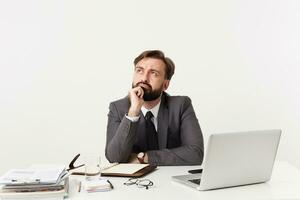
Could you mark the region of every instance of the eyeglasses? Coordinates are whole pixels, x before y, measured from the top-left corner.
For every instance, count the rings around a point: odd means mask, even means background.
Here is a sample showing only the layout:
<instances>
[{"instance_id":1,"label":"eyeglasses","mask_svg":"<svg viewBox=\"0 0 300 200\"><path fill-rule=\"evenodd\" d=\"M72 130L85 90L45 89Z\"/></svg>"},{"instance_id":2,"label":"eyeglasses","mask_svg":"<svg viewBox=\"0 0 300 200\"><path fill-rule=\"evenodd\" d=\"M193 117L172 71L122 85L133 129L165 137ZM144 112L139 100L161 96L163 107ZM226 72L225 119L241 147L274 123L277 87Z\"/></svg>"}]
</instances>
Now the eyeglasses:
<instances>
[{"instance_id":1,"label":"eyeglasses","mask_svg":"<svg viewBox=\"0 0 300 200\"><path fill-rule=\"evenodd\" d=\"M136 185L140 188L144 188L149 189L150 186L153 186L154 183L151 180L147 179L139 179L131 178L124 183L123 184L128 186L132 185Z\"/></svg>"}]
</instances>

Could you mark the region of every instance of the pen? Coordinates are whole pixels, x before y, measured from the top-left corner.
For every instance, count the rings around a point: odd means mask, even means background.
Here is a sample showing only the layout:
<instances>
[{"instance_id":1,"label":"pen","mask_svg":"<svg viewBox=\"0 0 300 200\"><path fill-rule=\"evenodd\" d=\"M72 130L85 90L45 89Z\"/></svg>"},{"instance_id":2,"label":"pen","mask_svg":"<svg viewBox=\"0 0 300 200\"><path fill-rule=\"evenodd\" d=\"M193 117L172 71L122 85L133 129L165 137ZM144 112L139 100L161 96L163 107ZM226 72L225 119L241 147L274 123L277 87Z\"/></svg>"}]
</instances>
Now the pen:
<instances>
[{"instance_id":1,"label":"pen","mask_svg":"<svg viewBox=\"0 0 300 200\"><path fill-rule=\"evenodd\" d=\"M82 191L81 190L81 182L80 180L79 185L78 192Z\"/></svg>"},{"instance_id":2,"label":"pen","mask_svg":"<svg viewBox=\"0 0 300 200\"><path fill-rule=\"evenodd\" d=\"M113 189L114 188L112 184L108 179L107 181L110 185L111 189Z\"/></svg>"}]
</instances>

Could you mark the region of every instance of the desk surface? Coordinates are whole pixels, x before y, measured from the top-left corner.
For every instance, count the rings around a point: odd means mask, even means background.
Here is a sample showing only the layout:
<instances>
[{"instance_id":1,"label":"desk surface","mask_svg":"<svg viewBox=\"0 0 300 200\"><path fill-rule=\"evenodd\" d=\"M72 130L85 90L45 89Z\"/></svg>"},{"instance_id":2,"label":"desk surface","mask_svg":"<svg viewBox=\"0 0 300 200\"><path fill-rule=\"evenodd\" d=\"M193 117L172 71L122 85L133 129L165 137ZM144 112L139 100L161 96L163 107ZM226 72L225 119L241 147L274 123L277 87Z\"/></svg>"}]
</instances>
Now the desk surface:
<instances>
[{"instance_id":1,"label":"desk surface","mask_svg":"<svg viewBox=\"0 0 300 200\"><path fill-rule=\"evenodd\" d=\"M127 186L122 184L128 179L126 178L109 177L110 181L113 183L114 187L113 191L85 194L87 193L78 193L78 189L79 177L72 176L70 182L70 194L68 199L72 200L87 199L100 199L104 200L108 199L112 200L116 199L128 199L132 200L139 199L148 200L166 198L174 200L195 199L273 199L300 199L300 170L286 162L276 162L273 171L272 177L270 181L265 183L251 185L231 188L208 191L198 191L189 187L173 181L172 181L170 176L188 174L186 170L199 168L199 166L192 166L160 167L155 171L144 178L151 179L154 183L154 186L147 190L143 188L139 188L135 185Z\"/></svg>"}]
</instances>

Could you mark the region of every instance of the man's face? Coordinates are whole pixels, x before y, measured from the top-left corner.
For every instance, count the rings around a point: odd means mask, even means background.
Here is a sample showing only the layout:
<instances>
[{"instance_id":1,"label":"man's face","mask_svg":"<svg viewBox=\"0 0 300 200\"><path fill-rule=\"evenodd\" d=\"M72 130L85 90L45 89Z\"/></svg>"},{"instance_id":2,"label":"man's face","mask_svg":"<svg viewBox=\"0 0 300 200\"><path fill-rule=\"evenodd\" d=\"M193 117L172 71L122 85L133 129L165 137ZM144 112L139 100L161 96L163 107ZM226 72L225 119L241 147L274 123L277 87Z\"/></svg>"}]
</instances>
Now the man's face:
<instances>
[{"instance_id":1,"label":"man's face","mask_svg":"<svg viewBox=\"0 0 300 200\"><path fill-rule=\"evenodd\" d=\"M135 67L132 86L133 88L139 86L143 88L144 92L143 100L147 101L151 101L156 99L160 97L161 93L167 89L170 81L165 79L165 66L164 62L158 59L152 58L144 58L137 63Z\"/></svg>"}]
</instances>

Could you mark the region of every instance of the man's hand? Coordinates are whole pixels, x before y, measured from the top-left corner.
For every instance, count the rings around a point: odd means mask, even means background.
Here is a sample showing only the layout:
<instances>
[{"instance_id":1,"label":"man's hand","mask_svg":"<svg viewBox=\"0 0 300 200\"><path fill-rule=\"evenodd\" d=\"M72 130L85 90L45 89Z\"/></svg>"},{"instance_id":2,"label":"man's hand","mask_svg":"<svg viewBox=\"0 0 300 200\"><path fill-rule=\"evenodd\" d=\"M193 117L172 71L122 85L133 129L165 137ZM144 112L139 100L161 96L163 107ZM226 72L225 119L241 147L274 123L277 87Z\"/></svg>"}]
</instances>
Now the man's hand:
<instances>
[{"instance_id":1,"label":"man's hand","mask_svg":"<svg viewBox=\"0 0 300 200\"><path fill-rule=\"evenodd\" d=\"M137 157L137 154L133 153L132 152L129 158L128 163L132 163L139 164L140 163ZM144 162L147 163L148 163L148 159L149 161L147 153L145 153Z\"/></svg>"},{"instance_id":2,"label":"man's hand","mask_svg":"<svg viewBox=\"0 0 300 200\"><path fill-rule=\"evenodd\" d=\"M131 103L131 105L128 112L128 116L131 117L135 117L139 115L141 108L144 103L143 97L144 93L144 90L139 86L137 86L129 91L129 95Z\"/></svg>"},{"instance_id":3,"label":"man's hand","mask_svg":"<svg viewBox=\"0 0 300 200\"><path fill-rule=\"evenodd\" d=\"M137 157L137 154L133 153L132 152L129 158L128 163L133 163L137 164L140 163Z\"/></svg>"}]
</instances>

